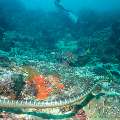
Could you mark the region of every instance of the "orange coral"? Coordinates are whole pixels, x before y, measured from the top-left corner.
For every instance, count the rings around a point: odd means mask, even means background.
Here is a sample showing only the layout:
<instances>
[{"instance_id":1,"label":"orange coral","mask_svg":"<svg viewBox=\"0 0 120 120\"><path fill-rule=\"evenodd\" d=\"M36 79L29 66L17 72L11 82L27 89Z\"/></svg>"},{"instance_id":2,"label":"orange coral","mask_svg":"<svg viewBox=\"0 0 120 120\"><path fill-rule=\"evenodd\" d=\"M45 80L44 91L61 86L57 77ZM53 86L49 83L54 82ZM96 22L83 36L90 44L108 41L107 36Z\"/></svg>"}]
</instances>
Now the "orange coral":
<instances>
[{"instance_id":1,"label":"orange coral","mask_svg":"<svg viewBox=\"0 0 120 120\"><path fill-rule=\"evenodd\" d=\"M48 86L45 80L45 77L41 75L37 75L39 76L34 76L33 79L33 84L34 84L37 91L36 98L40 100L42 100L47 99L49 95L52 90L52 88L48 87Z\"/></svg>"},{"instance_id":2,"label":"orange coral","mask_svg":"<svg viewBox=\"0 0 120 120\"><path fill-rule=\"evenodd\" d=\"M39 75L39 73L37 72L38 71L33 68L28 66L26 66L23 68L25 72L26 71L28 73L27 84L32 85L35 87L36 91L36 98L40 100L42 100L47 99L49 95L52 90L53 89L49 88L47 84L44 76L43 75Z\"/></svg>"},{"instance_id":3,"label":"orange coral","mask_svg":"<svg viewBox=\"0 0 120 120\"><path fill-rule=\"evenodd\" d=\"M36 94L36 98L40 100L44 100L48 98L51 92L53 92L53 90L56 91L53 89L54 88L60 89L64 89L64 86L61 82L60 84L60 80L59 76L55 75L49 75L46 80L45 77L43 75L39 75L39 73L37 71L30 67L25 67L25 69L24 67L25 71L27 71L29 75L28 76L27 84L32 85L34 85L35 88L37 93ZM49 87L50 84L52 86L50 87ZM53 87L52 89L51 87Z\"/></svg>"},{"instance_id":4,"label":"orange coral","mask_svg":"<svg viewBox=\"0 0 120 120\"><path fill-rule=\"evenodd\" d=\"M38 76L36 76L33 78L35 86L36 86L37 93L36 98L42 100L46 99L47 97L48 99L49 93L53 90L47 86L44 76L40 75Z\"/></svg>"}]
</instances>

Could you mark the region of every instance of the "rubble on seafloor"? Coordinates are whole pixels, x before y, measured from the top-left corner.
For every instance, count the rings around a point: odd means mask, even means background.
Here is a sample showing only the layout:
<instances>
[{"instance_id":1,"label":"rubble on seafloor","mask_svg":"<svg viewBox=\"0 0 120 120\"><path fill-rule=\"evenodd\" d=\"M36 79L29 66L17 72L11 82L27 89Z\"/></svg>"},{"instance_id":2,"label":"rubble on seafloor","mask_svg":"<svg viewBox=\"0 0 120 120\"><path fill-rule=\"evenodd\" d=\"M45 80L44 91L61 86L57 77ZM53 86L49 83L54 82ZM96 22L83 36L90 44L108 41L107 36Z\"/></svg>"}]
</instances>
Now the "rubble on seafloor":
<instances>
[{"instance_id":1,"label":"rubble on seafloor","mask_svg":"<svg viewBox=\"0 0 120 120\"><path fill-rule=\"evenodd\" d=\"M37 64L36 62L37 69L39 74L44 75L46 76L55 73L53 74L59 75L60 79L60 82L64 84L65 87L66 88L53 94L52 92L50 96L48 96L48 100L56 99L63 99L68 97L66 96L70 96L79 94L79 91L82 91L83 87L82 88L81 84L84 85L84 81L81 81L81 83L79 86L79 77L83 75L95 75L88 69L92 69L88 67L77 68L67 67L63 65L53 63L39 62ZM27 84L28 72L24 67L20 66L10 66L14 68L12 68L0 67L0 98L9 99L16 99L20 100L25 99L36 99L35 95L36 95L35 91L36 92L34 87ZM81 110L74 116L75 117L64 119L65 120L112 120L114 119L119 120L120 118L119 109L120 111L119 101L120 103L120 97L116 96L110 97L103 96L99 99L94 99L86 106ZM6 112L3 110L0 114L0 119L13 120L41 120L43 119L35 116L34 116L23 114L18 114ZM37 111L49 113L53 114L57 114L62 113L63 109L58 109L56 108L52 109L46 108L48 109L21 109L24 111ZM118 86L118 84L113 83L111 87L116 88L120 88L120 86ZM32 66L33 70L34 69L36 67ZM87 84L90 85L91 83ZM19 85L19 86L16 85L20 84ZM16 88L18 87L19 89Z\"/></svg>"}]
</instances>

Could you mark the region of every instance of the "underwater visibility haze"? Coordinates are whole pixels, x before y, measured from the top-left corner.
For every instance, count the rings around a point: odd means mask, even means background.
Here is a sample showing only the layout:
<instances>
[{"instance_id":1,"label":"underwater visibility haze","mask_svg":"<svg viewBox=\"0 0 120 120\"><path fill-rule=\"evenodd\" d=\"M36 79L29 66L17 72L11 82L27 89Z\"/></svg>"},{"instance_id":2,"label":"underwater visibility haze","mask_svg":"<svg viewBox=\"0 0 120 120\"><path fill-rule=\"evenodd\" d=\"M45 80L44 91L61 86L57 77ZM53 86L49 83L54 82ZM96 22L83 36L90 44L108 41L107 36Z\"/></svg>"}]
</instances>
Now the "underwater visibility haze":
<instances>
[{"instance_id":1,"label":"underwater visibility haze","mask_svg":"<svg viewBox=\"0 0 120 120\"><path fill-rule=\"evenodd\" d=\"M0 0L0 119L3 120L46 120L50 119L63 120L120 120L120 46L120 0Z\"/></svg>"}]
</instances>

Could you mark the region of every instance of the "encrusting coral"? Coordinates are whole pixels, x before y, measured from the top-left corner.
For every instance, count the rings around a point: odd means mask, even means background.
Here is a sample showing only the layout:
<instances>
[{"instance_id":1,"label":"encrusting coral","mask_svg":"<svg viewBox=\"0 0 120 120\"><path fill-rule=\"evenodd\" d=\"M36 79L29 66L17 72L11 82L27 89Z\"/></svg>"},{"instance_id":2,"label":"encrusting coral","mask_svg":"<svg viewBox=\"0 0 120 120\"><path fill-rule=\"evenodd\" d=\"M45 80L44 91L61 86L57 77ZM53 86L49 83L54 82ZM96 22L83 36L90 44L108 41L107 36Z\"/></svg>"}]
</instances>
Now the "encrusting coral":
<instances>
[{"instance_id":1,"label":"encrusting coral","mask_svg":"<svg viewBox=\"0 0 120 120\"><path fill-rule=\"evenodd\" d=\"M47 99L49 95L52 90L52 88L48 87L47 82L46 84L45 77L42 75L35 75L37 76L33 77L34 78L30 80L29 83L30 84L32 85L33 84L36 90L36 98L40 100L42 100Z\"/></svg>"},{"instance_id":2,"label":"encrusting coral","mask_svg":"<svg viewBox=\"0 0 120 120\"><path fill-rule=\"evenodd\" d=\"M24 71L25 69L27 73L28 71L27 84L35 88L36 92L35 90L36 96L35 94L36 99L43 100L47 99L52 93L56 93L60 91L58 90L64 89L64 85L61 83L60 82L60 78L58 76L52 75L48 75L47 77L38 73L36 70L30 67L24 67Z\"/></svg>"}]
</instances>

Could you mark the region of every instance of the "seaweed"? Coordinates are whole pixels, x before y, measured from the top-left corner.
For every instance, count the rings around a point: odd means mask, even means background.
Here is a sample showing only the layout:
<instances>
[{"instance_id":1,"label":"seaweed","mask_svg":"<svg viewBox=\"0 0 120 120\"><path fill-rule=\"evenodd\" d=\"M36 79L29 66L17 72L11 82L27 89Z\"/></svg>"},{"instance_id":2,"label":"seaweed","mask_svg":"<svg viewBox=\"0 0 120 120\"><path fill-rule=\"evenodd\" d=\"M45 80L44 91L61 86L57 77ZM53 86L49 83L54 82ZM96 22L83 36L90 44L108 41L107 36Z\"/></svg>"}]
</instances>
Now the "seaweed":
<instances>
[{"instance_id":1,"label":"seaweed","mask_svg":"<svg viewBox=\"0 0 120 120\"><path fill-rule=\"evenodd\" d=\"M17 74L19 75L14 75L12 78L14 83L12 83L14 84L10 87L15 91L16 99L20 99L21 92L25 84L24 77L22 74Z\"/></svg>"}]
</instances>

